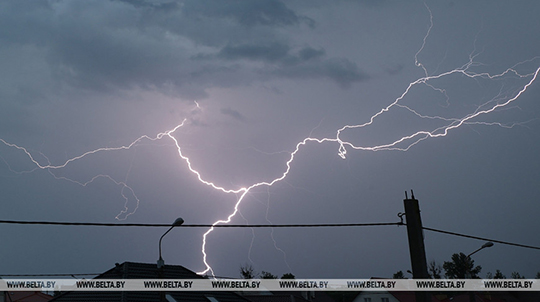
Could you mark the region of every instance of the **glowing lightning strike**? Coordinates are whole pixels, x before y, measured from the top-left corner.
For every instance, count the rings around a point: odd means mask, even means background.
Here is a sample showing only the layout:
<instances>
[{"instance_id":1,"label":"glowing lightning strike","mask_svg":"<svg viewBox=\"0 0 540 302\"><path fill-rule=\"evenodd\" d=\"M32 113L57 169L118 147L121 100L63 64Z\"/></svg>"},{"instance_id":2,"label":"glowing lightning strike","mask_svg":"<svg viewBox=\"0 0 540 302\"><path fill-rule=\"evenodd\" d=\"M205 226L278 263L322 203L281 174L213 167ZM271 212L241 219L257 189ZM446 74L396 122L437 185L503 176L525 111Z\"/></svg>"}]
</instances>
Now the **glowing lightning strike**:
<instances>
[{"instance_id":1,"label":"glowing lightning strike","mask_svg":"<svg viewBox=\"0 0 540 302\"><path fill-rule=\"evenodd\" d=\"M536 79L540 70L540 66L533 74L523 75L519 75L514 69L509 69L499 75L477 74L467 72L468 67L472 65L474 61L470 61L465 67L434 76L420 78L409 85L405 92L391 104L381 110L371 117L369 122L357 125L347 125L339 129L335 138L324 138L320 139L311 137L307 137L296 145L295 150L291 153L286 163L286 168L280 177L274 179L268 182L262 182L256 183L248 187L234 190L217 186L211 182L204 180L201 176L199 172L193 169L189 158L183 155L179 144L175 137L172 135L176 129L165 133L175 142L180 157L186 161L190 170L197 175L198 179L203 183L225 193L235 193L240 195L234 207L234 211L225 219L214 222L212 227L203 235L202 254L203 252L203 261L207 269L198 273L204 274L210 271L213 276L215 276L214 272L208 263L206 249L207 237L214 229L214 225L229 223L237 213L240 205L249 191L254 188L264 186L270 186L286 178L291 168L291 164L302 146L306 145L309 142L315 142L319 143L328 142L337 142L339 146L338 154L344 159L346 155L346 146L356 150L372 151L393 150L406 151L421 141L430 138L446 136L448 132L461 126L468 123L477 123L470 120L482 115L487 114L508 105L520 97ZM479 110L460 119L447 119L451 123L431 131L420 131L403 137L387 144L370 147L357 146L350 142L344 141L340 138L341 133L347 129L361 128L371 125L377 117L389 110L394 106L398 106L399 101L403 99L414 85L425 83L430 80L440 78L455 73L460 73L471 78L480 76L487 77L491 79L502 76L508 72L512 72L521 77L532 77L529 81L514 97L510 98L504 102L493 105L489 109ZM410 141L405 147L398 147L399 143ZM411 109L408 109L414 112L418 116L423 117Z\"/></svg>"},{"instance_id":2,"label":"glowing lightning strike","mask_svg":"<svg viewBox=\"0 0 540 302\"><path fill-rule=\"evenodd\" d=\"M282 175L269 182L261 182L235 191L222 188L202 180L199 173L192 169L188 158L184 157L176 140L175 140L180 156L187 161L190 169L205 183L225 192L241 193L234 207L234 211L224 220L217 220L213 225L203 236L203 243L202 247L203 259L206 269L198 274L206 274L209 270L214 277L214 272L207 261L206 247L207 237L214 229L215 224L229 223L236 214L240 205L248 192L252 189L261 186L270 186L284 179L289 173L293 161L300 148L310 142L335 142L339 143L338 154L341 158L346 159L347 146L355 150L372 151L394 150L401 151L407 151L413 146L426 139L445 136L452 130L466 124L477 124L506 126L500 123L491 123L472 121L477 117L493 112L510 104L520 97L536 79L540 71L540 67L533 73L522 75L513 68L525 62L519 63L499 74L492 75L487 73L475 73L469 70L474 64L474 60L477 55L471 54L468 62L459 68L435 75L430 76L424 65L418 60L418 56L422 51L433 26L433 17L430 8L425 4L430 16L430 25L419 50L415 55L415 65L424 70L425 76L409 84L405 91L389 105L373 115L367 123L353 125L346 125L336 131L336 138L319 138L308 137L297 144L286 163L286 168ZM491 79L500 78L511 73L521 78L531 78L528 82L512 97L501 103L496 102L495 98L479 106L476 111L461 118L448 119L437 116L433 117L422 115L407 106L399 104L414 86L423 84L446 95L445 91L428 84L429 81L449 76L455 74L460 74L473 79L478 77ZM342 140L341 135L347 129L363 128L373 124L376 118L388 111L393 107L399 107L404 108L421 118L428 119L437 119L450 122L446 126L442 126L430 131L418 131L386 144L369 147L356 145L350 142ZM484 107L490 107L487 109L479 110ZM494 101L495 105L488 106ZM404 142L405 146L399 147Z\"/></svg>"},{"instance_id":3,"label":"glowing lightning strike","mask_svg":"<svg viewBox=\"0 0 540 302\"><path fill-rule=\"evenodd\" d=\"M121 195L125 201L124 209L114 218L118 220L124 220L135 212L139 205L140 201L132 188L127 183L127 175L126 177L126 181L118 181L108 175L100 174L93 177L89 180L85 182L78 181L62 176L57 176L51 171L67 167L70 163L100 152L109 151L129 150L130 149L144 139L152 141L160 140L166 135L168 135L184 125L186 121L185 118L183 122L171 130L158 134L154 137L150 137L146 135L141 136L128 145L114 148L101 148L86 152L80 155L67 160L62 165L52 165L46 155L40 154L47 159L47 164L43 165L39 163L28 149L8 142L0 138L0 142L7 146L23 151L36 166L36 168L30 171L18 172L14 171L6 162L10 170L16 173L27 173L35 171L37 169L47 170L54 178L68 181L85 187L97 179L102 178L108 179L117 185L121 187ZM125 190L128 190L135 199L136 205L132 211L129 211L128 206L129 199L125 194ZM196 107L200 108L198 103Z\"/></svg>"},{"instance_id":4,"label":"glowing lightning strike","mask_svg":"<svg viewBox=\"0 0 540 302\"><path fill-rule=\"evenodd\" d=\"M270 187L281 180L285 179L291 169L291 165L300 149L309 142L323 143L330 142L338 144L338 156L346 158L347 147L357 150L370 151L396 150L401 151L406 151L425 139L445 136L452 130L466 124L503 125L499 123L492 123L473 121L477 117L490 113L507 106L520 97L535 81L540 71L540 67L533 73L522 75L511 68L498 75L491 75L484 73L478 74L467 71L473 64L472 60L460 68L436 75L423 77L409 84L405 92L389 105L373 115L367 123L353 125L346 125L338 129L334 138L320 138L308 137L296 144L294 151L290 153L286 164L286 168L280 176L270 181L256 183L249 186L236 189L230 189L217 185L210 181L204 179L200 173L193 168L191 160L182 153L182 149L178 140L174 137L174 133L186 124L186 119L180 124L170 130L158 134L154 137L144 135L138 138L128 145L111 148L101 148L86 152L80 155L67 160L62 165L40 164L27 149L0 139L4 145L23 151L38 169L53 170L64 168L73 162L96 153L107 151L129 150L143 140L157 141L167 137L174 141L179 157L185 161L189 170L194 173L200 182L224 193L230 193L239 194L232 213L225 219L214 222L212 227L204 233L202 246L203 262L207 268L198 274L205 274L210 271L213 276L215 275L207 260L206 245L208 235L214 231L216 225L229 223L238 212L239 206L251 189L264 186ZM399 103L409 92L413 86L456 73L464 75L470 78L481 77L492 79L503 76L508 73L512 73L522 78L530 77L529 81L512 97L503 102L492 104L488 109L478 110L461 118L446 118L425 116L406 106ZM430 131L423 130L402 137L390 143L370 147L364 146L358 146L341 138L341 134L347 129L363 128L369 126L380 116L393 107L404 108L421 118L437 119L447 121L448 124ZM128 189L134 194L132 189L124 182L119 182L106 175L98 175L84 183L76 182L84 186L101 177L108 178L124 189ZM487 107L493 101L488 101L477 108ZM53 174L54 178L74 181L63 177L58 177ZM405 142L405 146L399 145Z\"/></svg>"},{"instance_id":5,"label":"glowing lightning strike","mask_svg":"<svg viewBox=\"0 0 540 302\"><path fill-rule=\"evenodd\" d=\"M205 267L199 274L205 274L209 272L214 276L214 272L208 262L206 249L208 236L214 231L216 225L229 223L238 212L241 204L252 189L265 186L270 187L286 178L290 171L292 163L302 147L310 143L337 143L338 147L337 154L345 160L347 153L347 149L366 151L406 151L415 145L426 139L446 136L449 132L462 126L470 124L497 125L503 127L512 127L500 123L479 121L475 119L488 114L506 108L526 92L529 87L535 82L540 71L540 66L533 73L523 74L517 71L519 65L539 59L538 57L515 65L498 74L478 73L471 70L476 65L474 53L469 56L469 61L459 68L433 75L429 75L428 71L418 58L425 45L433 25L433 20L430 9L425 5L430 14L430 26L425 36L421 47L414 57L416 66L424 70L424 76L410 83L401 95L388 105L371 116L367 122L353 125L345 125L336 131L335 137L316 138L310 136L297 143L293 151L288 154L284 170L278 177L271 180L252 184L250 186L233 189L219 186L203 177L193 166L190 158L183 154L181 145L174 134L187 123L187 118L170 130L159 133L153 137L145 135L138 138L128 145L112 148L101 148L86 152L80 155L67 160L61 165L42 164L25 148L6 141L0 138L0 142L9 147L17 149L25 153L32 163L39 169L48 170L55 178L72 181L84 186L99 178L108 178L122 188L122 196L127 200L123 190L128 190L139 201L132 189L125 182L119 182L106 175L98 175L86 182L78 182L54 175L51 171L64 168L73 162L100 152L107 152L131 149L143 140L157 141L166 138L171 139L177 149L178 155L186 164L188 169L195 175L200 182L216 190L226 193L232 193L238 196L232 212L224 219L215 221L210 229L203 234L201 250ZM526 83L510 97L505 97L501 94L477 107L473 112L461 117L445 118L446 117L424 115L406 105L400 103L410 92L412 88L418 85L425 85L446 96L445 91L430 84L431 81L447 77L452 75L459 75L471 79L479 78L491 80L502 78L509 75L522 79L526 79ZM342 138L343 133L347 130L364 128L373 124L375 120L394 108L404 109L420 119L427 119L440 121L447 124L428 130L421 130L380 145L370 146L357 145ZM122 214L130 215L126 207ZM197 111L201 109L200 105L196 102Z\"/></svg>"},{"instance_id":6,"label":"glowing lightning strike","mask_svg":"<svg viewBox=\"0 0 540 302\"><path fill-rule=\"evenodd\" d=\"M213 223L213 226L223 223L229 223L238 211L238 208L246 195L251 189L262 186L267 186L269 187L285 178L291 169L291 164L302 146L306 145L309 142L315 142L319 143L328 142L337 142L339 146L338 154L345 160L346 151L346 145L356 150L372 151L393 150L406 151L418 143L428 138L432 138L446 136L448 132L459 127L464 124L481 115L490 113L511 103L521 96L535 80L540 70L540 66L532 75L530 80L516 95L505 102L494 105L490 109L479 110L460 119L453 120L449 125L438 128L432 131L419 131L410 135L401 138L393 142L387 144L370 147L357 146L352 143L343 140L339 137L344 130L349 129L365 127L373 123L376 118L397 104L405 96L412 86L441 76L428 77L420 79L410 84L405 93L394 102L371 117L370 121L366 123L358 125L347 125L338 130L335 138L326 138L320 139L309 137L298 143L286 163L286 169L281 176L269 182L262 182L254 184L246 188L242 188L236 191L230 190L226 190L222 188L206 182L201 179L199 173L191 169L191 165L188 158L184 157L181 153L179 144L177 146L180 156L186 160L190 166L190 170L198 175L199 179L205 183L225 192L241 193L234 207L234 211L224 220L219 220ZM203 260L207 269L198 274L204 274L210 271L214 277L215 275L207 261L207 255L205 250L207 237L214 229L212 226L204 235L202 248ZM455 70L445 74L460 72L473 78L476 75L466 73L465 70ZM412 140L406 147L395 147L400 143L404 142Z\"/></svg>"}]
</instances>

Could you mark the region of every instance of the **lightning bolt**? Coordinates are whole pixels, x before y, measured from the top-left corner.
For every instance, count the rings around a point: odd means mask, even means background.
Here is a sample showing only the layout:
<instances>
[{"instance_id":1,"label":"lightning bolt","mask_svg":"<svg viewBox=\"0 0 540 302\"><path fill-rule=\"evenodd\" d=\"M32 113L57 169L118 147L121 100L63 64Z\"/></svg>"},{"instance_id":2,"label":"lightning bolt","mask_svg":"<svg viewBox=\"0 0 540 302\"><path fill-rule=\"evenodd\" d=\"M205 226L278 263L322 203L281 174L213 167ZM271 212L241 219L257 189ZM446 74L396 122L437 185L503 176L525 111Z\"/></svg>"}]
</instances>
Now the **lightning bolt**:
<instances>
[{"instance_id":1,"label":"lightning bolt","mask_svg":"<svg viewBox=\"0 0 540 302\"><path fill-rule=\"evenodd\" d=\"M0 142L6 146L23 152L36 167L32 170L18 173L28 173L39 169L49 171L54 178L70 181L85 186L100 178L108 179L121 188L121 194L126 202L124 209L115 218L124 219L135 212L136 208L130 212L127 205L129 198L125 195L126 191L135 198L138 207L139 200L134 191L127 183L129 170L124 181L118 181L107 175L102 174L95 176L88 181L82 182L55 175L54 171L64 168L74 162L101 152L113 152L131 149L144 141L155 141L165 139L171 140L179 158L185 163L188 170L197 178L200 183L225 194L235 194L237 197L231 213L223 219L215 221L209 229L203 234L201 247L202 259L205 269L198 274L215 274L208 260L207 247L208 238L218 224L228 224L237 214L241 205L252 189L260 187L270 187L286 178L292 167L292 163L301 150L308 144L318 144L329 143L336 144L338 156L345 160L349 151L406 151L425 140L447 136L452 131L465 125L482 125L489 126L512 127L524 123L513 123L507 124L496 122L490 122L479 120L482 116L510 108L512 104L526 92L531 85L535 82L540 71L540 66L530 73L522 73L518 71L521 66L527 63L532 63L540 59L536 57L516 64L499 73L475 72L475 68L481 65L476 60L479 54L473 50L468 59L461 67L439 73L430 74L422 62L418 59L426 44L433 26L433 17L430 8L425 4L430 16L430 25L424 37L423 42L418 52L414 55L415 65L423 71L423 76L408 84L403 93L373 115L364 123L345 125L338 129L333 137L316 138L310 135L297 143L294 147L292 152L287 152L288 156L285 162L285 169L276 177L267 181L255 183L248 186L236 188L230 188L218 185L204 177L194 166L190 158L183 153L182 147L175 135L190 122L185 118L181 123L169 130L159 133L154 136L143 135L127 145L111 148L99 148L69 159L58 165L54 165L49 162L42 163L27 149L16 144L11 143L0 138ZM501 91L494 97L478 106L471 112L458 117L447 117L426 115L402 103L414 87L423 85L440 93L446 98L448 104L448 97L446 90L436 87L432 82L444 78L457 75L472 80L504 80L508 78L523 80L524 84L520 85L515 91L505 93ZM422 120L438 121L443 125L410 133L397 139L388 141L382 144L370 146L359 145L342 137L346 132L369 127L389 110L403 110ZM201 106L195 101L196 110L202 110Z\"/></svg>"}]
</instances>

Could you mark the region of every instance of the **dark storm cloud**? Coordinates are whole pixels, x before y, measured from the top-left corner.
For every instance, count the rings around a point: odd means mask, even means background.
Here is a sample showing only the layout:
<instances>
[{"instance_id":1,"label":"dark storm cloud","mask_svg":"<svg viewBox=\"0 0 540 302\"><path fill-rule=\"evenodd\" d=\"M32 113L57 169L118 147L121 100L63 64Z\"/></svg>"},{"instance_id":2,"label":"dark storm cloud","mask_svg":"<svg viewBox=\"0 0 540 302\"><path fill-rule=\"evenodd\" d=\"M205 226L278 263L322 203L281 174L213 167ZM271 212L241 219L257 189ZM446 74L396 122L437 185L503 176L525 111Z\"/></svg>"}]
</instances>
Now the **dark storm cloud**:
<instances>
[{"instance_id":1,"label":"dark storm cloud","mask_svg":"<svg viewBox=\"0 0 540 302\"><path fill-rule=\"evenodd\" d=\"M230 1L212 0L204 1L192 0L183 2L184 13L189 14L203 15L210 17L229 18L245 26L266 25L281 25L285 26L298 24L303 20L309 21L308 18L299 16L292 10L287 7L282 1L272 0L253 1L247 0L234 0Z\"/></svg>"},{"instance_id":2,"label":"dark storm cloud","mask_svg":"<svg viewBox=\"0 0 540 302\"><path fill-rule=\"evenodd\" d=\"M238 60L242 59L255 61L278 62L282 64L294 65L314 59L320 58L325 55L325 51L322 49L315 49L311 47L302 48L297 54L291 54L291 47L283 43L275 42L267 45L253 44L232 45L228 45L221 49L217 56L219 58L230 60Z\"/></svg>"},{"instance_id":3,"label":"dark storm cloud","mask_svg":"<svg viewBox=\"0 0 540 302\"><path fill-rule=\"evenodd\" d=\"M233 46L231 45L226 46L219 52L218 57L228 60L233 60L244 59L257 61L258 60L264 61L273 62L287 58L289 50L289 46L279 43L273 43L269 45L246 44Z\"/></svg>"},{"instance_id":4,"label":"dark storm cloud","mask_svg":"<svg viewBox=\"0 0 540 302\"><path fill-rule=\"evenodd\" d=\"M300 50L298 55L300 59L304 60L308 60L310 59L319 57L325 54L324 50L320 49L319 50L311 48L312 47L307 47Z\"/></svg>"},{"instance_id":5,"label":"dark storm cloud","mask_svg":"<svg viewBox=\"0 0 540 302\"><path fill-rule=\"evenodd\" d=\"M281 43L273 43L268 45L250 44L234 45L236 46L228 45L221 49L216 57L227 60L240 60L259 61L274 64L271 66L266 66L259 70L261 72L271 74L275 76L282 76L290 78L310 79L325 78L331 79L344 88L349 87L352 83L366 80L370 77L361 71L355 63L343 58L326 58L324 49L315 49L311 47L305 47L296 52L292 51L289 46Z\"/></svg>"},{"instance_id":6,"label":"dark storm cloud","mask_svg":"<svg viewBox=\"0 0 540 302\"><path fill-rule=\"evenodd\" d=\"M368 75L361 71L355 63L343 58L330 58L332 59L323 60L307 63L292 65L281 68L274 71L274 74L291 78L313 79L322 78L327 78L332 80L343 88L347 88L356 82L365 81L369 79Z\"/></svg>"},{"instance_id":7,"label":"dark storm cloud","mask_svg":"<svg viewBox=\"0 0 540 302\"><path fill-rule=\"evenodd\" d=\"M173 10L177 9L179 6L178 2L172 1L165 2L161 3L149 1L141 0L117 0L131 5L135 7L141 7L146 8L157 9L166 11Z\"/></svg>"},{"instance_id":8,"label":"dark storm cloud","mask_svg":"<svg viewBox=\"0 0 540 302\"><path fill-rule=\"evenodd\" d=\"M62 1L47 5L33 5L33 2L12 3L2 9L2 27L10 34L1 34L2 39L19 45L32 44L39 48L46 56L51 72L70 85L98 90L104 90L119 87L158 85L170 80L178 82L186 74L173 63L182 61L181 49L172 42L164 39L164 30L157 28L138 28L144 13L136 8L117 2L80 2Z\"/></svg>"},{"instance_id":9,"label":"dark storm cloud","mask_svg":"<svg viewBox=\"0 0 540 302\"><path fill-rule=\"evenodd\" d=\"M51 26L47 23L46 16L52 12L52 9L48 3L43 1L39 1L34 4L27 2L5 2L0 2L0 34L1 46L5 47L12 44L18 45L23 44L27 44L42 45L47 39L49 30Z\"/></svg>"},{"instance_id":10,"label":"dark storm cloud","mask_svg":"<svg viewBox=\"0 0 540 302\"><path fill-rule=\"evenodd\" d=\"M220 1L216 0L194 1L162 1L124 0L120 1L102 1L12 2L4 3L0 15L0 37L6 45L32 45L41 51L57 84L65 84L76 89L103 92L135 88L166 91L186 97L205 97L207 88L243 85L255 80L264 81L267 76L294 78L329 78L344 87L365 78L355 64L344 58L337 59L325 58L324 50L307 47L295 52L288 42L289 38L277 29L288 26L313 25L313 21L287 7L285 3L277 0L257 1ZM276 64L259 70L248 65L238 65L233 62L241 60ZM193 58L211 57L217 52L218 60L194 61ZM221 76L223 69L230 73L225 77ZM37 83L26 83L29 87Z\"/></svg>"},{"instance_id":11,"label":"dark storm cloud","mask_svg":"<svg viewBox=\"0 0 540 302\"><path fill-rule=\"evenodd\" d=\"M238 121L243 122L247 121L246 117L242 115L239 111L232 109L229 106L228 108L224 108L220 109L220 112L224 115L230 116L231 117Z\"/></svg>"}]
</instances>

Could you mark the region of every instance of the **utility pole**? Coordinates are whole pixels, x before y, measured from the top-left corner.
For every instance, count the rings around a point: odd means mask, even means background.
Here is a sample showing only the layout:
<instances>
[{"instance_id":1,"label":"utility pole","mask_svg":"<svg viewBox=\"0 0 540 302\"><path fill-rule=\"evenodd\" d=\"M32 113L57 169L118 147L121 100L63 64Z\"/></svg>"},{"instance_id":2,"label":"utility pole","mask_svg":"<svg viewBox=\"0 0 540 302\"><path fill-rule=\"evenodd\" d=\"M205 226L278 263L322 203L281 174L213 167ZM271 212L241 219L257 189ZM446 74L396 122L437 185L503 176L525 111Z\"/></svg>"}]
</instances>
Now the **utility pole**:
<instances>
[{"instance_id":1,"label":"utility pole","mask_svg":"<svg viewBox=\"0 0 540 302\"><path fill-rule=\"evenodd\" d=\"M423 229L418 200L415 199L413 191L411 189L411 199L409 199L406 191L405 194L404 205L405 211L407 230L408 237L413 279L430 279L427 269L427 265L423 234ZM416 292L416 302L427 302L432 301L429 292Z\"/></svg>"}]
</instances>

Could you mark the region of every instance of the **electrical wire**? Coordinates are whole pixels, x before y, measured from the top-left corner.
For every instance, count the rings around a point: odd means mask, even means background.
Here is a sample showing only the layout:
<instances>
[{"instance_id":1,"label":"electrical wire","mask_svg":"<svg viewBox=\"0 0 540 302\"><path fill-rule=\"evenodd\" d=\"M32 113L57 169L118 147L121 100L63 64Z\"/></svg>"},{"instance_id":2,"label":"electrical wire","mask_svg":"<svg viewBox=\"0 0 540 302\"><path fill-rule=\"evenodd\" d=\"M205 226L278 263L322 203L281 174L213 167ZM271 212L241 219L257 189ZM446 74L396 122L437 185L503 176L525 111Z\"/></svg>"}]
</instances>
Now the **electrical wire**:
<instances>
[{"instance_id":1,"label":"electrical wire","mask_svg":"<svg viewBox=\"0 0 540 302\"><path fill-rule=\"evenodd\" d=\"M293 228L332 227L350 227L373 226L388 226L392 225L401 226L406 224L402 222L392 222L388 223L358 223L312 224L245 224L241 225L233 224L214 225L204 224L189 224L178 227L202 227L206 228L211 227L221 228L225 227L232 228ZM27 221L5 220L0 220L0 224L12 224L35 225L51 225L74 226L90 226L113 227L171 227L171 224L159 224L137 223L100 223L78 222L62 222L40 221ZM473 239L493 242L501 244L533 249L540 250L540 247L533 246L515 243L499 240L476 236L436 229L427 227L421 227L424 230ZM101 273L83 273L79 274L23 274L1 275L7 277L44 276L69 276L98 275Z\"/></svg>"},{"instance_id":2,"label":"electrical wire","mask_svg":"<svg viewBox=\"0 0 540 302\"><path fill-rule=\"evenodd\" d=\"M530 246L531 245L526 245L515 243L508 242L494 239L484 238L482 237L463 234L447 231L441 230L425 227L422 228L425 230L442 233L450 235L468 238L486 241L490 241L496 243L515 246L520 247L534 249L540 250L540 247Z\"/></svg>"},{"instance_id":3,"label":"electrical wire","mask_svg":"<svg viewBox=\"0 0 540 302\"><path fill-rule=\"evenodd\" d=\"M178 226L184 228L212 228L210 227L219 228L301 228L336 227L352 227L375 226L389 226L393 225L400 226L407 224L400 222L359 223L338 223L316 224L244 224L240 225L236 224L219 224L215 225L207 224L189 224ZM101 223L79 222L63 222L41 221L28 221L6 220L0 220L0 224L44 225L80 226L122 227L171 227L171 224L128 223ZM490 241L502 244L533 249L540 250L540 247L515 243L499 240L464 234L431 228L427 227L423 227L424 230L462 237L486 241Z\"/></svg>"},{"instance_id":4,"label":"electrical wire","mask_svg":"<svg viewBox=\"0 0 540 302\"><path fill-rule=\"evenodd\" d=\"M250 225L244 224L240 225L236 224L219 224L215 225L207 224L189 224L178 226L183 228L187 227L191 227L198 228L196 227L208 228L212 227L217 228L291 228L300 227L304 228L313 227L349 227L372 226L401 225L405 225L401 222L390 222L386 223L351 223L307 224L256 224ZM75 226L86 226L121 227L171 227L171 224L159 224L137 223L99 223L77 222L62 222L40 221L26 221L4 220L0 220L0 224L13 224L36 225L52 225Z\"/></svg>"}]
</instances>

